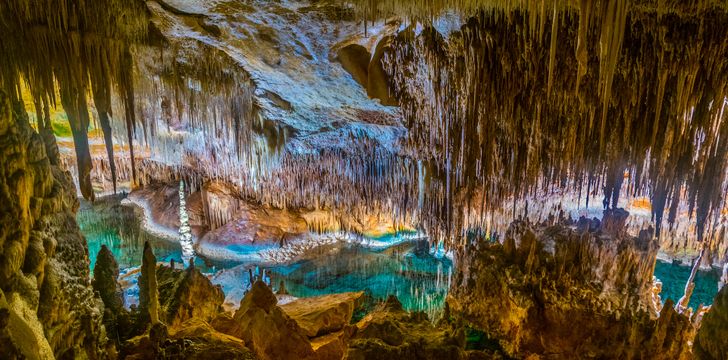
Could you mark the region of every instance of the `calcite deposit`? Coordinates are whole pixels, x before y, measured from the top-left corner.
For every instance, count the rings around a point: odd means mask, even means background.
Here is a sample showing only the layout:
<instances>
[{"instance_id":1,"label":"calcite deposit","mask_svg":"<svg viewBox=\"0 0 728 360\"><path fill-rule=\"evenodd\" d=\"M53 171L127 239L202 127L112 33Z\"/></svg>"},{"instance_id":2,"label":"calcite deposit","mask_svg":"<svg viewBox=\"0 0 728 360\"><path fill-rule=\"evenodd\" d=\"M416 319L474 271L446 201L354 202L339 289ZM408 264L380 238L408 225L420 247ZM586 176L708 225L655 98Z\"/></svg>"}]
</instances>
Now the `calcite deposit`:
<instances>
[{"instance_id":1,"label":"calcite deposit","mask_svg":"<svg viewBox=\"0 0 728 360\"><path fill-rule=\"evenodd\" d=\"M95 296L90 282L87 246L74 217L78 204L70 175L58 166L58 159L52 151L55 147L55 140L51 137L44 138L31 127L22 105L14 101L0 91L0 225L0 328L0 354L4 358L29 358L42 359L65 358L97 358L106 352L107 337L102 323L103 303Z\"/></svg>"},{"instance_id":2,"label":"calcite deposit","mask_svg":"<svg viewBox=\"0 0 728 360\"><path fill-rule=\"evenodd\" d=\"M676 312L669 300L658 314L652 303L652 273L658 244L650 228L635 238L624 231L624 222L628 214L620 209L606 212L602 221L582 218L575 222L557 218L553 223L532 224L527 222L513 222L502 243L483 241L470 244L460 258L459 267L448 301L450 310L497 339L510 356L548 354L563 358L584 357L653 358L674 359L690 357L688 343L697 331L689 315Z\"/></svg>"},{"instance_id":3,"label":"calcite deposit","mask_svg":"<svg viewBox=\"0 0 728 360\"><path fill-rule=\"evenodd\" d=\"M725 359L728 253L728 5L725 0L432 0L2 0L0 10L0 359L65 359L397 359L566 358ZM93 255L74 218L81 198L90 204L109 194L130 212L95 222L139 216L134 231L118 228L90 241ZM678 299L663 298L654 276L657 257L691 265ZM692 307L700 272L714 265L724 270L713 306ZM393 297L379 304L372 294L385 291L408 295L428 312L409 312ZM402 230L423 238L422 243L393 246ZM134 246L133 260L113 258L116 251ZM268 283L271 273L283 281L276 296ZM454 273L421 257L445 259ZM319 295L332 289L343 292L307 298L296 291ZM412 278L437 289L425 293ZM450 287L445 309L431 308L440 303Z\"/></svg>"}]
</instances>

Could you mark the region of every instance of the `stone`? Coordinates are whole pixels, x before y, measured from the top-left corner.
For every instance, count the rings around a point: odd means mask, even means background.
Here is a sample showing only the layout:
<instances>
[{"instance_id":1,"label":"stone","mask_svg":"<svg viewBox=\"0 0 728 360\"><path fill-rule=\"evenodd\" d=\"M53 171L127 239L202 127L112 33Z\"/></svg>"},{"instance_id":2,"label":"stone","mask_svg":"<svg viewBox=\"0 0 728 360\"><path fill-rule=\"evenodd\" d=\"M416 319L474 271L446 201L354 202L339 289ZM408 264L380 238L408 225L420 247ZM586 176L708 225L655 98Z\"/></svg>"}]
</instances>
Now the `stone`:
<instances>
[{"instance_id":1,"label":"stone","mask_svg":"<svg viewBox=\"0 0 728 360\"><path fill-rule=\"evenodd\" d=\"M629 236L624 229L624 211L606 212L603 221L587 226L587 220L580 221L576 228L565 222L552 225L517 221L511 224L502 244L495 242L472 245L458 253L457 271L447 302L452 314L496 339L509 356L520 357L547 354L563 358L600 357L669 359L688 357L688 343L694 331L689 319L666 304L659 319L655 319L656 310L653 304L653 268L656 260L657 242L653 236L645 234L639 237Z\"/></svg>"},{"instance_id":2,"label":"stone","mask_svg":"<svg viewBox=\"0 0 728 360\"><path fill-rule=\"evenodd\" d=\"M350 341L345 358L353 360L378 359L466 359L471 355L465 351L465 342L464 333L446 323L435 325L431 323L425 314L419 312L409 313L403 309L401 304L393 295L386 301L356 324L357 330Z\"/></svg>"},{"instance_id":3,"label":"stone","mask_svg":"<svg viewBox=\"0 0 728 360\"><path fill-rule=\"evenodd\" d=\"M124 302L122 292L117 280L119 276L119 267L111 252L106 245L102 245L97 257L94 269L94 276L92 282L93 289L98 292L106 308L114 312L120 311L123 307Z\"/></svg>"},{"instance_id":4,"label":"stone","mask_svg":"<svg viewBox=\"0 0 728 360\"><path fill-rule=\"evenodd\" d=\"M724 359L728 358L728 286L723 286L717 295L709 311L704 315L693 344L693 353L696 359L704 360L715 359Z\"/></svg>"},{"instance_id":5,"label":"stone","mask_svg":"<svg viewBox=\"0 0 728 360\"><path fill-rule=\"evenodd\" d=\"M22 110L14 112L11 101L0 91L0 205L0 285L6 305L0 307L0 358L99 358L107 352L107 341L102 321L103 304L95 297L90 282L87 244L75 222L75 212L79 206L71 176L57 164L47 160L47 144L55 145L55 140L41 138L30 125L21 103L16 108Z\"/></svg>"},{"instance_id":6,"label":"stone","mask_svg":"<svg viewBox=\"0 0 728 360\"><path fill-rule=\"evenodd\" d=\"M244 340L246 345L262 360L315 359L316 355L309 341L304 332L295 321L276 305L277 301L276 297L267 285L261 281L256 281L242 300L239 308L234 315L234 326L229 330L229 334Z\"/></svg>"},{"instance_id":7,"label":"stone","mask_svg":"<svg viewBox=\"0 0 728 360\"><path fill-rule=\"evenodd\" d=\"M360 306L364 295L364 292L351 292L347 293L335 294L304 298L300 298L279 307L289 316L294 319L309 338L323 335L342 330L345 326L349 324L356 308Z\"/></svg>"},{"instance_id":8,"label":"stone","mask_svg":"<svg viewBox=\"0 0 728 360\"><path fill-rule=\"evenodd\" d=\"M145 242L141 270L141 274L138 281L139 291L139 302L140 322L144 323L149 322L153 324L159 323L159 299L156 275L156 259L148 242Z\"/></svg>"},{"instance_id":9,"label":"stone","mask_svg":"<svg viewBox=\"0 0 728 360\"><path fill-rule=\"evenodd\" d=\"M190 319L198 319L209 322L216 318L221 311L225 296L220 286L213 285L208 278L192 265L184 270L174 269L164 266L159 266L156 271L161 303L161 313L165 322L171 328L175 328Z\"/></svg>"}]
</instances>

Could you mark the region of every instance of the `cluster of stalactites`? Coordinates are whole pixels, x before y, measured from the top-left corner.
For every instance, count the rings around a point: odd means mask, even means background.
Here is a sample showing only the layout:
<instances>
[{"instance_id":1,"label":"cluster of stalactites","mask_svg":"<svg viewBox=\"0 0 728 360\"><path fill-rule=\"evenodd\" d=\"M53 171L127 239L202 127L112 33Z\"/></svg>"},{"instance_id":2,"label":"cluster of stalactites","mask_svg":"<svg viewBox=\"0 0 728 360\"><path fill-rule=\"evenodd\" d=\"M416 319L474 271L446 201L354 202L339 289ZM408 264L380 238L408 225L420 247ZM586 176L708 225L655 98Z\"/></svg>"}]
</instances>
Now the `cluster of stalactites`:
<instances>
[{"instance_id":1,"label":"cluster of stalactites","mask_svg":"<svg viewBox=\"0 0 728 360\"><path fill-rule=\"evenodd\" d=\"M728 127L726 107L728 76L727 11L711 7L695 16L630 10L622 0L581 7L582 12L553 10L547 18L526 8L509 11L492 9L480 12L448 38L427 27L417 35L414 26L400 33L384 58L410 132L408 145L412 152L431 165L437 185L431 185L422 212L432 216L434 231L450 239L464 235L464 216L474 203L487 210L502 207L507 199L518 198L545 187L570 188L587 193L596 188L604 192L604 207L616 207L627 170L631 196L648 194L651 198L653 215L658 231L665 212L673 225L679 204L685 204L697 222L697 238L702 238L708 224L718 224L726 193L726 163Z\"/></svg>"},{"instance_id":2,"label":"cluster of stalactites","mask_svg":"<svg viewBox=\"0 0 728 360\"><path fill-rule=\"evenodd\" d=\"M100 1L60 0L30 1L20 0L9 0L0 4L0 29L4 35L0 41L0 85L18 102L22 101L21 86L28 89L36 109L39 129L50 128L49 108L58 105L57 93L67 114L74 141L79 172L79 187L86 198L94 198L90 177L92 164L87 133L91 119L89 104L93 103L97 109L100 126L103 130L109 160L114 174L113 146L110 122L112 93L116 91L125 106L125 115L130 137L135 123L134 110L134 95L130 47L132 43L142 41L147 35L147 19L143 3L135 1L107 0Z\"/></svg>"},{"instance_id":3,"label":"cluster of stalactites","mask_svg":"<svg viewBox=\"0 0 728 360\"><path fill-rule=\"evenodd\" d=\"M727 8L728 4L721 0L697 0L675 1L639 0L624 1L620 0L339 0L341 3L351 5L361 19L372 21L383 19L394 16L405 17L415 20L430 20L438 17L446 13L454 13L467 17L472 16L480 11L487 10L524 11L544 18L551 17L553 8L562 11L577 11L586 7L603 7L629 5L639 11L654 12L661 14L672 13L695 15L700 12L715 7ZM542 22L539 26L542 33L545 26Z\"/></svg>"}]
</instances>

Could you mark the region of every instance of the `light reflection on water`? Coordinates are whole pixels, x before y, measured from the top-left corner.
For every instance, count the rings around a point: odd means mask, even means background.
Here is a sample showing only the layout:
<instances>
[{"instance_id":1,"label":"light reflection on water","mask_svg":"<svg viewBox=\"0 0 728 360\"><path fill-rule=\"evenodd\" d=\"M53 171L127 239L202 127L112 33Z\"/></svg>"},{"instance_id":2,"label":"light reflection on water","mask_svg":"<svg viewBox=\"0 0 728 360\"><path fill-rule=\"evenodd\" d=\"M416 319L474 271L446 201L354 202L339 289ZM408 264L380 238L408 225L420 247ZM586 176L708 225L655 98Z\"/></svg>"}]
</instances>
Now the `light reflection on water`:
<instances>
[{"instance_id":1,"label":"light reflection on water","mask_svg":"<svg viewBox=\"0 0 728 360\"><path fill-rule=\"evenodd\" d=\"M291 264L264 268L275 288L282 279L292 296L303 297L351 291L365 291L374 299L384 299L391 294L396 295L407 309L427 311L432 317L441 310L449 286L453 263L446 257L433 256L424 241L404 241L392 235L376 239L378 244L391 243L389 247L370 248L355 244L349 244L323 250L318 256ZM77 219L82 232L87 238L92 270L102 244L110 248L123 271L140 266L144 242L150 241L159 262L168 262L172 259L179 262L182 257L180 245L152 235L142 229L140 219L141 211L130 206L120 204L120 197L104 197L91 204L82 200ZM214 282L223 286L229 303L236 306L249 284L249 268L255 268L257 264L226 261L213 261L198 257L194 264L204 272L210 273ZM689 275L690 267L658 261L655 268L655 276L663 282L662 301L669 297L676 301L682 296L685 282ZM694 309L700 304L711 304L717 292L717 284L720 274L716 271L700 271L696 278L696 287L690 303ZM135 290L131 290L130 297L136 296ZM251 251L241 247L240 252Z\"/></svg>"},{"instance_id":2,"label":"light reflection on water","mask_svg":"<svg viewBox=\"0 0 728 360\"><path fill-rule=\"evenodd\" d=\"M373 300L383 300L390 294L396 295L408 310L422 310L435 317L442 308L451 276L452 262L446 257L432 255L425 241L403 241L400 236L390 235L375 239L372 243L392 245L373 248L351 243L343 243L323 249L313 257L291 264L256 268L259 275L264 269L275 288L283 279L289 294L298 297L312 296L351 291L365 291ZM180 261L182 257L181 247L177 244L150 234L142 228L140 218L143 212L129 205L120 205L120 197L105 197L92 204L82 200L77 219L82 232L87 238L92 270L95 263L97 254L102 245L109 247L119 263L122 274L141 265L144 242L149 241L159 262ZM227 261L213 261L198 257L194 264L204 272L211 274L213 283L220 284L227 295L227 302L237 306L250 282L249 268L255 269L258 264ZM136 302L137 290L132 286L127 293L127 305ZM132 276L125 279L131 283L136 279ZM242 253L252 249L241 248Z\"/></svg>"}]
</instances>

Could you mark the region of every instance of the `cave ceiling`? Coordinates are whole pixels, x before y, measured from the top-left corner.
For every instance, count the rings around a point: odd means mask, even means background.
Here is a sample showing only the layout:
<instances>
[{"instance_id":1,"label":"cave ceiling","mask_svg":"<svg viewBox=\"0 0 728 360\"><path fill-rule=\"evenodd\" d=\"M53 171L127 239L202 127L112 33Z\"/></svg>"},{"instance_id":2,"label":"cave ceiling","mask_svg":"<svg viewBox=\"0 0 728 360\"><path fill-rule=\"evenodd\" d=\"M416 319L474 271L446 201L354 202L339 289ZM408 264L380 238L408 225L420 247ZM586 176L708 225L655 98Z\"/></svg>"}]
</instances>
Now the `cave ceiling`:
<instances>
[{"instance_id":1,"label":"cave ceiling","mask_svg":"<svg viewBox=\"0 0 728 360\"><path fill-rule=\"evenodd\" d=\"M519 201L567 191L614 208L623 197L649 197L654 225L663 232L685 217L694 223L694 237L718 255L725 251L724 235L728 133L726 116L728 67L728 1L362 1L159 1L5 0L0 6L0 86L21 106L35 113L38 131L50 131L49 108L62 106L73 131L78 186L85 197L94 198L91 176L102 160L115 179L126 173L136 185L151 176L182 176L194 183L215 177L237 185L241 195L277 207L323 207L345 212L380 212L400 222L415 224L449 246L457 245L472 228L489 228L489 213L510 209ZM92 122L102 129L106 149L98 160L86 132Z\"/></svg>"}]
</instances>

